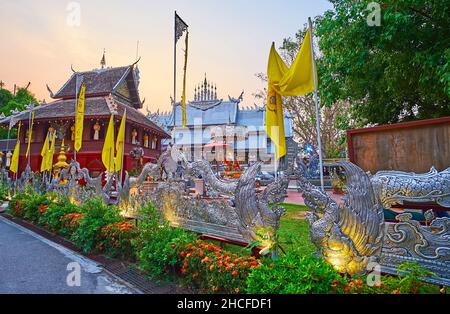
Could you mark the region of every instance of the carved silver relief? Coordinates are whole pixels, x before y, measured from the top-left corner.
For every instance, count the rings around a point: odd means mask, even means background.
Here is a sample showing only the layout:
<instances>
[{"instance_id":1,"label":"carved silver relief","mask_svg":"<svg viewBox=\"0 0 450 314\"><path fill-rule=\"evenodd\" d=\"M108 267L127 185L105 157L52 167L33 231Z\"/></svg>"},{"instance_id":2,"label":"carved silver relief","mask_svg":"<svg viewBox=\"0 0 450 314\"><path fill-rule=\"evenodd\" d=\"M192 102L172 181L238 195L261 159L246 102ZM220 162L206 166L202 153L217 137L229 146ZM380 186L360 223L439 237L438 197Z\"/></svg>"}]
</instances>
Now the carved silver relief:
<instances>
[{"instance_id":1,"label":"carved silver relief","mask_svg":"<svg viewBox=\"0 0 450 314\"><path fill-rule=\"evenodd\" d=\"M371 181L375 191L380 201L385 208L390 208L393 204L405 201L422 202L434 202L444 207L450 207L450 168L439 173L434 167L428 173L420 174L397 171L380 171L371 177Z\"/></svg>"},{"instance_id":2,"label":"carved silver relief","mask_svg":"<svg viewBox=\"0 0 450 314\"><path fill-rule=\"evenodd\" d=\"M380 261L385 272L396 274L396 268L402 263L415 261L424 267L438 276L427 280L439 284L450 285L450 218L437 218L433 220L429 226L423 226L418 221L411 220L412 216L407 214L395 218L401 222L397 223L386 223L386 233Z\"/></svg>"}]
</instances>

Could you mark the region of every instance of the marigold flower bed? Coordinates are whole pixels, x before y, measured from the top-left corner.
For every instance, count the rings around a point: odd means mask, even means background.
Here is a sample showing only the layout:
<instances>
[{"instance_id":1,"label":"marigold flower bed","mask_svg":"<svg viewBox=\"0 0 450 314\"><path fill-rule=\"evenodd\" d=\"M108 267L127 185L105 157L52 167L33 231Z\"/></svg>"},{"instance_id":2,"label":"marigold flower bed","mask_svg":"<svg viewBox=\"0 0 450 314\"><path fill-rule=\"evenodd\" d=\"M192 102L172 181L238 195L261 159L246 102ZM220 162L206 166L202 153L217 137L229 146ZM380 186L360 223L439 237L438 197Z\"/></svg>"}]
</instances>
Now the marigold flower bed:
<instances>
[{"instance_id":1,"label":"marigold flower bed","mask_svg":"<svg viewBox=\"0 0 450 314\"><path fill-rule=\"evenodd\" d=\"M197 239L195 242L187 245L179 254L181 267L180 270L181 275L187 278L203 292L214 293L240 293L245 287L245 282L249 273L261 265L261 261L253 256L239 256L236 254L228 252L217 246Z\"/></svg>"}]
</instances>

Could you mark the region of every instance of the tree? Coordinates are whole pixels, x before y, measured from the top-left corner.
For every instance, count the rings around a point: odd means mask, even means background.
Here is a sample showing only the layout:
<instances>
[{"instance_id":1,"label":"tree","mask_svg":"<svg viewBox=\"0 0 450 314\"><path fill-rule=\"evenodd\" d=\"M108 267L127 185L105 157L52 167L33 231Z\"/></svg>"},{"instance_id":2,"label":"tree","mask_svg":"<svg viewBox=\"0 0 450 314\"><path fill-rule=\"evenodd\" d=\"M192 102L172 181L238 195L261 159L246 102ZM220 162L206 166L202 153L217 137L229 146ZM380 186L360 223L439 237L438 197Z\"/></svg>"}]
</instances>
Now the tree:
<instances>
[{"instance_id":1,"label":"tree","mask_svg":"<svg viewBox=\"0 0 450 314\"><path fill-rule=\"evenodd\" d=\"M14 95L9 91L5 89L0 89L0 114L7 116L11 115L11 111L16 109L20 111L24 110L26 105L28 105L31 103L37 104L38 103L36 99L32 93L25 88L18 88L16 95ZM0 129L0 139L7 139L8 135L8 126ZM16 129L10 131L10 138L14 138L16 135Z\"/></svg>"},{"instance_id":2,"label":"tree","mask_svg":"<svg viewBox=\"0 0 450 314\"><path fill-rule=\"evenodd\" d=\"M9 91L5 90L1 90L0 97L0 113L6 114L4 115L8 117L11 113L11 110L18 109L16 110L23 111L25 108L25 106L31 103L37 104L38 103L36 99L32 93L25 88L18 88L16 95L12 95Z\"/></svg>"},{"instance_id":3,"label":"tree","mask_svg":"<svg viewBox=\"0 0 450 314\"><path fill-rule=\"evenodd\" d=\"M325 105L325 102L319 101L321 117L321 140L325 157L330 158L345 157L346 143L345 130L351 128L353 124L350 118L350 105L348 101L338 100L331 105ZM303 144L309 143L317 147L316 117L314 100L312 94L292 97L283 97L283 107L289 113L293 120L293 129L295 139ZM303 39L306 33L306 27L297 32L294 39L290 38L284 39L283 44L279 49L280 55L288 66L292 64L299 51ZM267 89L256 92L255 97L266 102L267 94ZM266 83L268 77L262 73L255 75ZM321 72L322 62L319 54L317 62L319 74ZM319 84L319 91L323 88ZM320 92L319 96L323 95Z\"/></svg>"},{"instance_id":4,"label":"tree","mask_svg":"<svg viewBox=\"0 0 450 314\"><path fill-rule=\"evenodd\" d=\"M368 21L369 14L377 13L368 8L369 0L330 0L335 7L317 19L316 33L318 37L321 56L319 69L321 101L330 106L340 100L350 101L351 105L352 115L360 125L393 123L403 121L438 117L450 115L450 2L446 0L425 1L421 0L379 0L381 21L380 26L369 26Z\"/></svg>"},{"instance_id":5,"label":"tree","mask_svg":"<svg viewBox=\"0 0 450 314\"><path fill-rule=\"evenodd\" d=\"M9 102L9 101L13 99L13 95L12 94L9 90L5 89L0 89L0 109Z\"/></svg>"}]
</instances>

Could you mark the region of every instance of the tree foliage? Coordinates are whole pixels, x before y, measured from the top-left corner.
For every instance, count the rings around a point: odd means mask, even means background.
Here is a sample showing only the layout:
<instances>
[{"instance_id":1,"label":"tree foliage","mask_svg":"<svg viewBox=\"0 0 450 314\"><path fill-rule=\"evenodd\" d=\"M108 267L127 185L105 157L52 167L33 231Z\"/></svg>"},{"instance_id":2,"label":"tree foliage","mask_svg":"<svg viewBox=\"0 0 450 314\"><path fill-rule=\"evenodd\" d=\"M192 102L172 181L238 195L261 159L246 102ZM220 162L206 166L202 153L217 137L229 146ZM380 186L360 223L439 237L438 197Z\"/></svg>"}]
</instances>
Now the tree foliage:
<instances>
[{"instance_id":1,"label":"tree foliage","mask_svg":"<svg viewBox=\"0 0 450 314\"><path fill-rule=\"evenodd\" d=\"M328 11L321 17L317 18L316 35L318 36L321 55L319 70L321 100L330 106L340 100L349 101L352 105L352 114L360 125L393 123L401 121L438 117L450 115L450 2L446 0L425 1L421 0L379 0L381 17L380 26L370 26L367 21L372 12L368 7L369 0L330 0L334 6L333 10Z\"/></svg>"},{"instance_id":2,"label":"tree foliage","mask_svg":"<svg viewBox=\"0 0 450 314\"><path fill-rule=\"evenodd\" d=\"M16 110L21 111L25 110L25 106L31 103L37 104L38 103L34 95L29 91L25 88L18 88L15 96L9 91L5 89L0 89L0 114L7 116L11 115L12 110ZM0 128L0 139L7 139L8 135L7 127L5 128ZM10 138L16 138L16 129L14 129L9 134Z\"/></svg>"},{"instance_id":3,"label":"tree foliage","mask_svg":"<svg viewBox=\"0 0 450 314\"><path fill-rule=\"evenodd\" d=\"M16 110L23 111L25 108L25 106L31 103L37 103L37 101L33 94L25 88L18 88L16 95L14 95L6 89L0 89L0 112L7 116L11 114L11 110L18 109Z\"/></svg>"}]
</instances>

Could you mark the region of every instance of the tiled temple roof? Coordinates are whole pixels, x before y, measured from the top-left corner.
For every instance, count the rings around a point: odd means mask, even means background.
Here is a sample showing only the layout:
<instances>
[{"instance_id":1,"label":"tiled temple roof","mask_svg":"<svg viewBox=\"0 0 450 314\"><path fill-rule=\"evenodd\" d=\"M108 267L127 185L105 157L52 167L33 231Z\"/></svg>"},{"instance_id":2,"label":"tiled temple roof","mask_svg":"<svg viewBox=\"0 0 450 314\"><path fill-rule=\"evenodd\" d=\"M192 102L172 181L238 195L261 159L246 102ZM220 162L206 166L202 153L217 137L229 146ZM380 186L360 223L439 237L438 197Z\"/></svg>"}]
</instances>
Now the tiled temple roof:
<instances>
[{"instance_id":1,"label":"tiled temple roof","mask_svg":"<svg viewBox=\"0 0 450 314\"><path fill-rule=\"evenodd\" d=\"M129 70L129 66L123 66L125 67L108 68L76 73L80 76L83 76L83 81L86 85L86 95L97 94L106 94L111 93L116 85L127 72ZM64 98L75 97L76 74L74 73L69 79L62 87L59 91L54 94L53 98Z\"/></svg>"},{"instance_id":2,"label":"tiled temple roof","mask_svg":"<svg viewBox=\"0 0 450 314\"><path fill-rule=\"evenodd\" d=\"M159 133L164 137L168 138L170 135L156 124L151 121L143 114L138 110L110 97L94 97L85 99L85 117L109 117L111 114L111 110L112 106L107 104L110 102L117 106L117 116L122 116L126 107L127 110L127 121L134 122L144 127L150 128ZM43 120L75 117L75 103L74 99L68 99L66 100L58 100L51 103L39 106L34 109L35 115L35 120ZM23 112L13 117L17 120L28 120L29 114L28 112ZM5 124L9 123L10 117L8 117L0 121L0 123Z\"/></svg>"}]
</instances>

